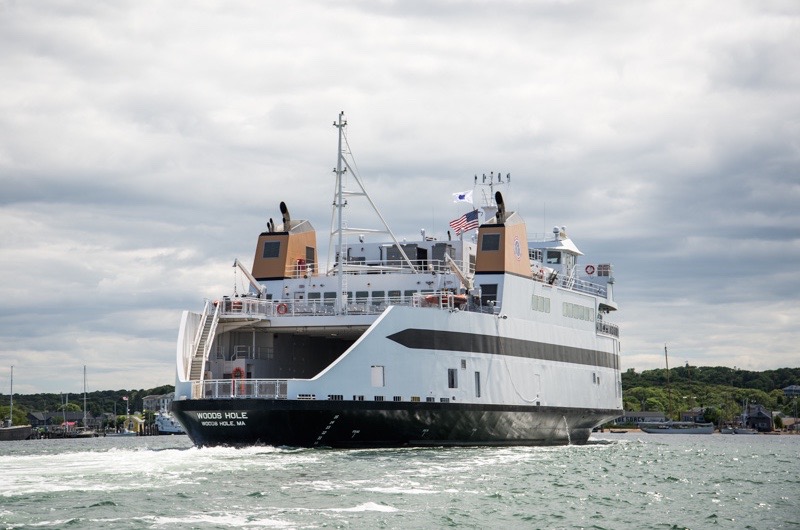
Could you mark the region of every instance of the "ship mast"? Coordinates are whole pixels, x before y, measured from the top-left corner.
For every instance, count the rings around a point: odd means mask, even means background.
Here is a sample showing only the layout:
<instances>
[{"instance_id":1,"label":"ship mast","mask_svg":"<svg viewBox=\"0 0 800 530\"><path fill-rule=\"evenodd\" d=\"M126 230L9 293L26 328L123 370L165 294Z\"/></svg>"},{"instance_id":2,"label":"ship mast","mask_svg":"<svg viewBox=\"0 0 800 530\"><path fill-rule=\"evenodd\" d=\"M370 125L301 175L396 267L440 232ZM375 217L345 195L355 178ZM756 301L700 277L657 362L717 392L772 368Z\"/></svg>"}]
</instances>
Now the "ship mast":
<instances>
[{"instance_id":1,"label":"ship mast","mask_svg":"<svg viewBox=\"0 0 800 530\"><path fill-rule=\"evenodd\" d=\"M367 192L356 172L344 156L343 143L347 142L344 132L347 122L344 118L344 112L340 111L338 122L332 123L338 130L338 142L337 165L334 171L336 175L336 189L333 205L336 216L335 223L332 215L328 255L329 272L332 261L333 246L333 238L337 235L337 246L339 253L335 267L335 273L337 277L337 313L346 313L346 303L343 295L345 288L343 275L346 258L344 254L343 237L345 233L362 234L369 233L374 234L379 233L388 234L396 246L412 273L418 272ZM347 203L344 197L352 197L359 196L366 198L375 213L383 225L384 229L352 228L344 228L343 210ZM348 191L344 189L343 177L348 171L361 191Z\"/></svg>"}]
</instances>

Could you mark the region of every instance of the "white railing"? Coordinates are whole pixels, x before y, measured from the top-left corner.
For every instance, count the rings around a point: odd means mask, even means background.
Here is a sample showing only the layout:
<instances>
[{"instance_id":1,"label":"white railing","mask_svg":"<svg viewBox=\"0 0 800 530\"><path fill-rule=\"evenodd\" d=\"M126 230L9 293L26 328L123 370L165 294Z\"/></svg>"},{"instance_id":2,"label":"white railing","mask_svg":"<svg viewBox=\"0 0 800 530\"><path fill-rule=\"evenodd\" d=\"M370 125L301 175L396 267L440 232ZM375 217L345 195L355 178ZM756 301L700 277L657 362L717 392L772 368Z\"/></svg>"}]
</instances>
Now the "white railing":
<instances>
[{"instance_id":1,"label":"white railing","mask_svg":"<svg viewBox=\"0 0 800 530\"><path fill-rule=\"evenodd\" d=\"M237 399L252 398L275 399L287 399L287 392L288 384L287 380L265 379L221 379L192 382L192 399Z\"/></svg>"},{"instance_id":2,"label":"white railing","mask_svg":"<svg viewBox=\"0 0 800 530\"><path fill-rule=\"evenodd\" d=\"M347 275L380 274L399 273L410 274L430 272L443 273L450 273L451 271L447 261L441 260L411 260L411 266L403 259L385 259L384 260L362 261L353 260L345 261L342 265L342 272ZM293 278L302 278L312 276L332 276L338 273L339 263L334 263L330 270L323 270L317 265L300 261L286 265L285 276ZM459 269L467 273L473 273L474 270L464 271L464 261L454 260Z\"/></svg>"},{"instance_id":3,"label":"white railing","mask_svg":"<svg viewBox=\"0 0 800 530\"><path fill-rule=\"evenodd\" d=\"M227 298L214 302L221 316L241 316L257 318L274 318L301 316L328 316L337 314L335 299L318 299L268 300L246 296L235 298ZM389 305L420 307L437 307L443 309L468 309L467 299L466 295L457 295L449 291L432 291L425 293L416 293L412 296L401 297L391 297L379 300L367 300L359 298L348 300L345 312L352 315L380 315ZM473 307L472 310L480 310Z\"/></svg>"},{"instance_id":4,"label":"white railing","mask_svg":"<svg viewBox=\"0 0 800 530\"><path fill-rule=\"evenodd\" d=\"M596 321L596 331L602 333L610 335L619 338L619 327L615 324L610 323L602 321Z\"/></svg>"}]
</instances>

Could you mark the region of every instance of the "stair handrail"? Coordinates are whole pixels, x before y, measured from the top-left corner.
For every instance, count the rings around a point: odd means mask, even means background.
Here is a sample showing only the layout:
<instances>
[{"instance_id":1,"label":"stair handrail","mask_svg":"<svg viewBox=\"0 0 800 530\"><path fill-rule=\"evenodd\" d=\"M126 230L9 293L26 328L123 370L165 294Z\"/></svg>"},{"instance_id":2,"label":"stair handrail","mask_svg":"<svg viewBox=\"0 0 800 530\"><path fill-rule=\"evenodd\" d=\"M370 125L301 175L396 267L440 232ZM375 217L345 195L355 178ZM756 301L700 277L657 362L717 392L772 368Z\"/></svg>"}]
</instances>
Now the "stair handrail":
<instances>
[{"instance_id":1,"label":"stair handrail","mask_svg":"<svg viewBox=\"0 0 800 530\"><path fill-rule=\"evenodd\" d=\"M192 358L196 357L199 344L206 321L208 314L210 300L206 299L200 322L197 329L192 345L191 352L192 350Z\"/></svg>"},{"instance_id":2,"label":"stair handrail","mask_svg":"<svg viewBox=\"0 0 800 530\"><path fill-rule=\"evenodd\" d=\"M212 318L212 322L203 348L200 380L203 381L205 373L205 368L208 357L215 333L217 325L219 321L220 304L216 304L214 307L215 309Z\"/></svg>"}]
</instances>

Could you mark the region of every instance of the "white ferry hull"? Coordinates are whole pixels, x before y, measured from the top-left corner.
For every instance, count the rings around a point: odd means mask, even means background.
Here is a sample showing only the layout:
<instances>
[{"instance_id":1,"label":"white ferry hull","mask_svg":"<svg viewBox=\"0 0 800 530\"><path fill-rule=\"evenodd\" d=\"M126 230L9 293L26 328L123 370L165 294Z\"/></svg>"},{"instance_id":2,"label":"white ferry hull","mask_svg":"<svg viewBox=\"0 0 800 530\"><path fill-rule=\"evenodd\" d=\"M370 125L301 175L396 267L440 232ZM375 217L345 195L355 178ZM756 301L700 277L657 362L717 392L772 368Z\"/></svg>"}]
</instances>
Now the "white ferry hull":
<instances>
[{"instance_id":1,"label":"white ferry hull","mask_svg":"<svg viewBox=\"0 0 800 530\"><path fill-rule=\"evenodd\" d=\"M529 323L489 315L420 308L390 307L357 342L317 376L310 379L281 381L287 386L286 394L276 399L251 399L253 381L225 380L207 384L202 394L215 398L175 400L171 410L197 446L261 444L280 446L373 447L431 445L549 445L586 443L592 429L621 415L616 385L617 355L602 351L603 340L576 341L574 330L561 335L551 327L540 327L536 342ZM386 386L372 387L369 368L378 365L385 369ZM453 389L445 386L448 367L454 367L462 377ZM475 373L482 381L480 391L474 385Z\"/></svg>"}]
</instances>

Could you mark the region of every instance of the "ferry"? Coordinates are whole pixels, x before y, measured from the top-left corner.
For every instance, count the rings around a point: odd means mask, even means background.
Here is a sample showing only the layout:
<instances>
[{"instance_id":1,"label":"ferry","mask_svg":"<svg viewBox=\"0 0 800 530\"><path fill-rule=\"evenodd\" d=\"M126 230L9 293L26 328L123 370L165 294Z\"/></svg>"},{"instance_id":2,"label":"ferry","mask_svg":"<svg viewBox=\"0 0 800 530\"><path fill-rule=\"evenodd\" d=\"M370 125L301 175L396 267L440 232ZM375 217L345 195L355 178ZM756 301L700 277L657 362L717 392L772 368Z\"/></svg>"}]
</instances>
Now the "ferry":
<instances>
[{"instance_id":1,"label":"ferry","mask_svg":"<svg viewBox=\"0 0 800 530\"><path fill-rule=\"evenodd\" d=\"M234 272L247 279L248 289L206 301L201 311L183 311L176 350L176 397L170 408L196 446L232 445L353 448L363 447L557 445L585 443L595 427L622 415L619 328L610 317L618 308L613 296L613 269L610 263L579 263L583 255L562 226L546 236L528 236L522 214L507 209L500 188L510 183L510 175L475 176L473 185L483 193L482 208L471 205L472 191L457 196L471 210L452 222L446 237L431 237L421 230L419 240L397 240L354 168L343 112L333 124L338 130L338 153L327 264L321 267L315 230L309 220L293 218L287 205L281 201L279 223L270 218L258 238L251 268L234 259ZM343 212L359 203L372 208L377 228L349 227Z\"/></svg>"}]
</instances>

